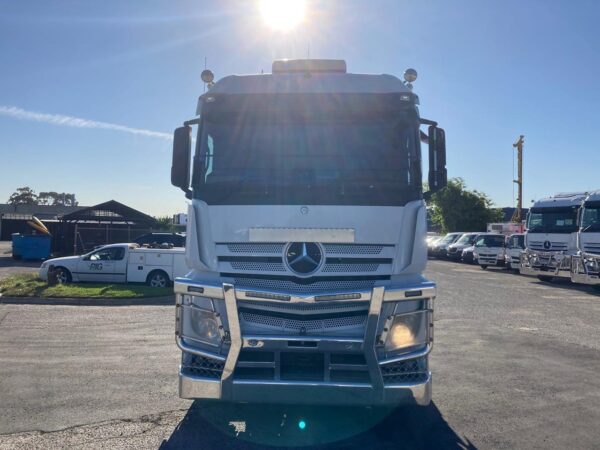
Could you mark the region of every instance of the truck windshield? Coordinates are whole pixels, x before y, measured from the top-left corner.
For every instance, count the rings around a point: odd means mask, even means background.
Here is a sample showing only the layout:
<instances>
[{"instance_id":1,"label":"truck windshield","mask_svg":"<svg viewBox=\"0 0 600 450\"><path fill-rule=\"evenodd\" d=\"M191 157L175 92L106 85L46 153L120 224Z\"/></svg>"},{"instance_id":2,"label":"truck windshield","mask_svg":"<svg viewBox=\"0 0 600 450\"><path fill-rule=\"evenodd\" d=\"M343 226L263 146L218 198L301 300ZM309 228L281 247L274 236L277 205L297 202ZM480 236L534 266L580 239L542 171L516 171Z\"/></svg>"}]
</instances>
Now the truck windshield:
<instances>
[{"instance_id":1,"label":"truck windshield","mask_svg":"<svg viewBox=\"0 0 600 450\"><path fill-rule=\"evenodd\" d=\"M480 236L475 244L476 247L504 247L505 239L504 235L486 235L484 236Z\"/></svg>"},{"instance_id":2,"label":"truck windshield","mask_svg":"<svg viewBox=\"0 0 600 450\"><path fill-rule=\"evenodd\" d=\"M581 224L581 232L600 232L600 201L596 202L586 202L583 210Z\"/></svg>"},{"instance_id":3,"label":"truck windshield","mask_svg":"<svg viewBox=\"0 0 600 450\"><path fill-rule=\"evenodd\" d=\"M528 231L531 233L571 233L577 230L577 207L565 207L563 208L532 208L528 218Z\"/></svg>"},{"instance_id":4,"label":"truck windshield","mask_svg":"<svg viewBox=\"0 0 600 450\"><path fill-rule=\"evenodd\" d=\"M421 179L419 131L416 119L410 120L400 112L390 111L357 112L332 108L320 108L305 101L301 108L272 110L233 111L209 114L204 119L199 136L193 183L195 196L211 204L268 204L401 205L421 197Z\"/></svg>"}]
</instances>

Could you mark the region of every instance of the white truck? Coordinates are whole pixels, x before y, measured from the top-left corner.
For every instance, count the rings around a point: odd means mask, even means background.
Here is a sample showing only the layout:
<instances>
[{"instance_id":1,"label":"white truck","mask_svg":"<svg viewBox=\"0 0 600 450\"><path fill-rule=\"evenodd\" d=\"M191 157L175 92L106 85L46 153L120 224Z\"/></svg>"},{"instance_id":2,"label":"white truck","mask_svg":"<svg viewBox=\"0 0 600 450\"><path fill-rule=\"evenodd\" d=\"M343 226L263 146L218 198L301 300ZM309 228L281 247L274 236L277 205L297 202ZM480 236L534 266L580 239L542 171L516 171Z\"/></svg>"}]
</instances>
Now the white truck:
<instances>
[{"instance_id":1,"label":"white truck","mask_svg":"<svg viewBox=\"0 0 600 450\"><path fill-rule=\"evenodd\" d=\"M596 286L600 286L600 190L590 193L584 201L580 215L578 239L578 253L572 257L571 272L571 278L573 282L592 285Z\"/></svg>"},{"instance_id":2,"label":"white truck","mask_svg":"<svg viewBox=\"0 0 600 450\"><path fill-rule=\"evenodd\" d=\"M552 281L554 277L571 278L571 258L578 252L577 245L578 226L577 219L580 208L587 195L586 193L561 193L535 201L527 216L527 227L525 235L525 250L521 255L521 274L534 276L543 281Z\"/></svg>"},{"instance_id":3,"label":"white truck","mask_svg":"<svg viewBox=\"0 0 600 450\"><path fill-rule=\"evenodd\" d=\"M292 60L273 62L272 74L228 76L213 84L210 70L202 74L210 89L200 97L196 117L175 130L171 181L191 199L188 215L186 254L191 273L176 280L176 342L182 353L179 375L180 397L245 402L364 405L409 403L427 405L432 395L428 357L433 341L433 303L437 287L422 276L426 263L426 209L422 189L421 140L429 142L429 188L434 192L446 185L444 131L434 122L420 118L417 97L411 90L417 72L407 69L404 83L392 75L348 74L344 60ZM198 125L195 154L191 157L192 127ZM427 134L420 131L421 125L429 125Z\"/></svg>"},{"instance_id":4,"label":"white truck","mask_svg":"<svg viewBox=\"0 0 600 450\"><path fill-rule=\"evenodd\" d=\"M146 283L153 287L167 287L179 276L184 276L189 270L186 265L184 248L159 249L155 248L141 248L138 244L132 243L105 245L93 251L83 255L55 258L47 260L40 266L39 275L41 279L47 280L50 267L58 272L58 280L62 283L72 282L125 283L131 282Z\"/></svg>"},{"instance_id":5,"label":"white truck","mask_svg":"<svg viewBox=\"0 0 600 450\"><path fill-rule=\"evenodd\" d=\"M520 270L521 254L525 248L525 244L524 233L516 233L511 235L507 239L506 243L505 256L505 262L508 269L513 270L519 272Z\"/></svg>"},{"instance_id":6,"label":"white truck","mask_svg":"<svg viewBox=\"0 0 600 450\"><path fill-rule=\"evenodd\" d=\"M474 244L474 256L481 268L485 270L490 266L504 266L505 260L505 242L506 238L503 234L493 233L480 233L477 238Z\"/></svg>"}]
</instances>

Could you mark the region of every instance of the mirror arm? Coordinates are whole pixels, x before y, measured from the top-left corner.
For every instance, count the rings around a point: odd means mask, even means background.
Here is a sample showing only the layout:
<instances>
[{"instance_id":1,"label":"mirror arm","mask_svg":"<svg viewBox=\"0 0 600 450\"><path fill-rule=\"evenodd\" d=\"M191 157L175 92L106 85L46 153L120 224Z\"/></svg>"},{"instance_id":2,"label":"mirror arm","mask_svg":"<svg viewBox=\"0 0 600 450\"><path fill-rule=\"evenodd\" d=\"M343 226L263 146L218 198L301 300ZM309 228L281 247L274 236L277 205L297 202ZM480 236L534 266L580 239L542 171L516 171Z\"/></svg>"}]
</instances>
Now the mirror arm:
<instances>
[{"instance_id":1,"label":"mirror arm","mask_svg":"<svg viewBox=\"0 0 600 450\"><path fill-rule=\"evenodd\" d=\"M438 126L438 123L436 121L428 120L430 119L419 118L420 124L425 125L432 125L436 127Z\"/></svg>"},{"instance_id":2,"label":"mirror arm","mask_svg":"<svg viewBox=\"0 0 600 450\"><path fill-rule=\"evenodd\" d=\"M183 125L184 126L199 125L201 120L201 119L199 116L198 118L192 119L184 122Z\"/></svg>"}]
</instances>

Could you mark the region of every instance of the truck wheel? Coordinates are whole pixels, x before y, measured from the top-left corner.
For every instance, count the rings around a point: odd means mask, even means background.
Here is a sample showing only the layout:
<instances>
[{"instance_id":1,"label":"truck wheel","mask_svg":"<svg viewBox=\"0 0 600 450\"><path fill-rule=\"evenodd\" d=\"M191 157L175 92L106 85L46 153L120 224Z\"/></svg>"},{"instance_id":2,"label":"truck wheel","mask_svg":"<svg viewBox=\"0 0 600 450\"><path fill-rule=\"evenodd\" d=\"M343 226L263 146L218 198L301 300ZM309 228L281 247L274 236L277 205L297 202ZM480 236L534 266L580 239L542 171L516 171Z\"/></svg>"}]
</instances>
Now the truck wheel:
<instances>
[{"instance_id":1,"label":"truck wheel","mask_svg":"<svg viewBox=\"0 0 600 450\"><path fill-rule=\"evenodd\" d=\"M167 287L171 284L168 276L163 270L157 270L152 272L148 275L147 284L152 287L161 288Z\"/></svg>"},{"instance_id":2,"label":"truck wheel","mask_svg":"<svg viewBox=\"0 0 600 450\"><path fill-rule=\"evenodd\" d=\"M72 280L72 276L69 270L65 268L61 267L59 267L55 269L56 277L58 284L63 284L70 283Z\"/></svg>"},{"instance_id":3,"label":"truck wheel","mask_svg":"<svg viewBox=\"0 0 600 450\"><path fill-rule=\"evenodd\" d=\"M537 277L540 281L547 282L549 283L553 281L554 277L552 276L538 275Z\"/></svg>"},{"instance_id":4,"label":"truck wheel","mask_svg":"<svg viewBox=\"0 0 600 450\"><path fill-rule=\"evenodd\" d=\"M488 266L489 265L481 265L481 267L480 265L481 269L486 270Z\"/></svg>"}]
</instances>

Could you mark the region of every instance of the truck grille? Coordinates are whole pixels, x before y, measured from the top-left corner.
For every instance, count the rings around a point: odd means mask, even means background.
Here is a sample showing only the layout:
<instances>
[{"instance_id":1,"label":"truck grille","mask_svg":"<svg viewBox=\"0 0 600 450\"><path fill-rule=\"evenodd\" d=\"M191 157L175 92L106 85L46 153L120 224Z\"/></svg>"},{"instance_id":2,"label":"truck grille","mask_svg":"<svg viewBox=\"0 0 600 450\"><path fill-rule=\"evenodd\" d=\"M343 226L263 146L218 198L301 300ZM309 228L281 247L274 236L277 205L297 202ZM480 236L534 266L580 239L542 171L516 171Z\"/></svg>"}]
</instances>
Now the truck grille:
<instances>
[{"instance_id":1,"label":"truck grille","mask_svg":"<svg viewBox=\"0 0 600 450\"><path fill-rule=\"evenodd\" d=\"M548 250L544 248L544 241L529 241L528 243L530 250L551 251L563 251L567 250L568 246L566 243L560 242L556 242L550 241L551 246Z\"/></svg>"},{"instance_id":2,"label":"truck grille","mask_svg":"<svg viewBox=\"0 0 600 450\"><path fill-rule=\"evenodd\" d=\"M395 255L395 245L359 244L322 244L324 252L324 263L319 272L333 276L355 277L365 275L391 275L393 259ZM286 243L225 243L216 245L220 274L243 274L286 275L292 276L295 274L285 265L284 254Z\"/></svg>"},{"instance_id":3,"label":"truck grille","mask_svg":"<svg viewBox=\"0 0 600 450\"><path fill-rule=\"evenodd\" d=\"M586 252L596 254L600 254L600 242L598 243L594 243L590 242L588 243L584 243L583 246L583 250Z\"/></svg>"},{"instance_id":4,"label":"truck grille","mask_svg":"<svg viewBox=\"0 0 600 450\"><path fill-rule=\"evenodd\" d=\"M367 314L352 315L324 318L310 318L302 319L287 317L281 317L270 315L265 313L245 312L241 312L240 315L242 329L254 325L270 328L277 334L287 334L298 335L303 329L306 334L310 334L343 328L360 326L364 326L367 319Z\"/></svg>"}]
</instances>

